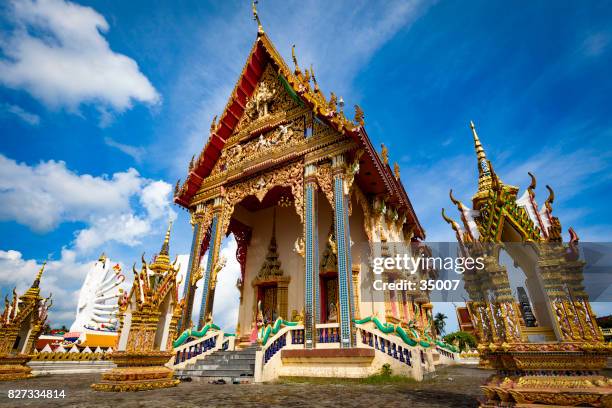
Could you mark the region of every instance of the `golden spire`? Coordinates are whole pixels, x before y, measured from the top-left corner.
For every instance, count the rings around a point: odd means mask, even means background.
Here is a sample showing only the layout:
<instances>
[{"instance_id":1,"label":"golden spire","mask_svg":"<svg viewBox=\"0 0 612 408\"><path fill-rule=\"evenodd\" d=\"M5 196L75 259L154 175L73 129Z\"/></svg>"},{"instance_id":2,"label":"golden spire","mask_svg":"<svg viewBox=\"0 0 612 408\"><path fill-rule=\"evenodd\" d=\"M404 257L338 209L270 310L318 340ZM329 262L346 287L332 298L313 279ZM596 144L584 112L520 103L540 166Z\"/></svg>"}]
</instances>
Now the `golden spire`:
<instances>
[{"instance_id":1,"label":"golden spire","mask_svg":"<svg viewBox=\"0 0 612 408\"><path fill-rule=\"evenodd\" d=\"M170 234L172 226L172 221L169 221L169 224L162 247L160 251L159 255L164 255L169 256L169 246Z\"/></svg>"},{"instance_id":2,"label":"golden spire","mask_svg":"<svg viewBox=\"0 0 612 408\"><path fill-rule=\"evenodd\" d=\"M47 261L44 261L32 285L32 288L38 288L40 283L40 280L41 278L46 265Z\"/></svg>"},{"instance_id":3,"label":"golden spire","mask_svg":"<svg viewBox=\"0 0 612 408\"><path fill-rule=\"evenodd\" d=\"M485 152L479 138L473 121L470 121L470 125L473 135L475 148L477 156L477 160L479 165L478 170L479 168L479 175L481 178L486 170L488 176L488 169L483 169L483 162L485 166L487 161Z\"/></svg>"},{"instance_id":4,"label":"golden spire","mask_svg":"<svg viewBox=\"0 0 612 408\"><path fill-rule=\"evenodd\" d=\"M473 135L474 141L474 145L477 157L478 175L478 191L483 191L487 190L493 186L491 185L495 182L499 183L501 181L499 179L493 180L491 179L497 177L493 174L490 162L487 158L483 147L477 134L475 126L473 121L470 121L470 125Z\"/></svg>"},{"instance_id":5,"label":"golden spire","mask_svg":"<svg viewBox=\"0 0 612 408\"><path fill-rule=\"evenodd\" d=\"M256 6L258 4L258 0L254 0L252 3L252 10L254 18L258 25L258 35L260 35L264 34L264 31L260 20L258 14Z\"/></svg>"}]
</instances>

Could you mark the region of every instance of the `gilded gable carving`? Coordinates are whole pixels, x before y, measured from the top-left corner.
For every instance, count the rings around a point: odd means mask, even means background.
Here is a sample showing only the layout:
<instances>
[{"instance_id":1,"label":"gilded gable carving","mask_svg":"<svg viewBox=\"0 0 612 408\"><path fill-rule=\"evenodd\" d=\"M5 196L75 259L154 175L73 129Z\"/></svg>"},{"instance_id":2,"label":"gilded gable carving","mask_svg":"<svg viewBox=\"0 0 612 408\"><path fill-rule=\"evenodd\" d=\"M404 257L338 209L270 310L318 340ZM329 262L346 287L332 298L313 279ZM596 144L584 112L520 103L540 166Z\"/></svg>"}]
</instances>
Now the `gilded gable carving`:
<instances>
[{"instance_id":1,"label":"gilded gable carving","mask_svg":"<svg viewBox=\"0 0 612 408\"><path fill-rule=\"evenodd\" d=\"M263 73L261 79L248 102L247 102L245 111L236 128L235 134L239 134L247 133L243 136L248 136L248 133L259 128L263 125L269 124L275 120L282 119L290 109L299 106L297 102L287 93L283 84L279 76L270 63L268 64Z\"/></svg>"}]
</instances>

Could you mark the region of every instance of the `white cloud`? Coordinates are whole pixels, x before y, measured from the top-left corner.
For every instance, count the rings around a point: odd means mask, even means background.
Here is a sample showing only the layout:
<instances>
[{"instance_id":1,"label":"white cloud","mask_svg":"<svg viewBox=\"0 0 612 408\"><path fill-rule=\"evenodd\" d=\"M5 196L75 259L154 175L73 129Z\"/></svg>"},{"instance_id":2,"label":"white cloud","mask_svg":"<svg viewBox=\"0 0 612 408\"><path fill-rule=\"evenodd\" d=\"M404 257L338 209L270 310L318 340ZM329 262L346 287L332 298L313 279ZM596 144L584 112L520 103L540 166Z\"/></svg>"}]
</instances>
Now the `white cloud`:
<instances>
[{"instance_id":1,"label":"white cloud","mask_svg":"<svg viewBox=\"0 0 612 408\"><path fill-rule=\"evenodd\" d=\"M61 247L61 255L47 264L43 286L45 295L52 291L56 300L51 317L53 321L69 325L74 316L74 307L82 281L98 254L92 259L93 251L100 248L107 249L113 243L129 247L140 245L144 239L165 228L167 218L176 219L176 213L170 208L171 186L163 181L156 181L141 177L134 168L108 176L94 176L86 174L78 174L66 168L65 163L52 161L42 162L33 166L16 162L0 154L0 200L3 204L0 208L0 220L9 220L18 222L40 232L50 231L64 221L75 221L86 224L84 228L75 231L75 240ZM21 292L31 285L33 279L40 266L39 261L24 259L21 252L7 247L0 249L0 287L5 292L14 286ZM130 261L134 259L133 254L125 253Z\"/></svg>"},{"instance_id":2,"label":"white cloud","mask_svg":"<svg viewBox=\"0 0 612 408\"><path fill-rule=\"evenodd\" d=\"M34 166L16 162L0 154L0 200L4 203L0 208L0 220L11 220L27 226L38 232L48 232L64 221L84 222L88 227L77 232L74 244L77 250L88 251L112 241L132 246L140 243L140 239L150 233L152 223L165 217L174 219L176 215L170 207L171 185L162 181L154 181L141 177L135 169L115 173L110 177L104 176L80 175L66 168L65 163L53 161L42 162ZM136 207L136 199L140 206Z\"/></svg>"},{"instance_id":3,"label":"white cloud","mask_svg":"<svg viewBox=\"0 0 612 408\"><path fill-rule=\"evenodd\" d=\"M173 188L168 183L161 181L154 181L147 184L142 190L140 197L140 201L142 205L146 210L150 218L157 219L167 214L168 214L172 221L176 218L176 214L170 209L170 203L168 199Z\"/></svg>"},{"instance_id":4,"label":"white cloud","mask_svg":"<svg viewBox=\"0 0 612 408\"><path fill-rule=\"evenodd\" d=\"M62 0L12 1L10 9L15 28L11 35L1 39L0 46L6 58L0 60L0 82L8 87L25 90L50 107L66 107L74 111L83 103L98 104L120 112L130 108L134 101L157 103L161 98L145 75L141 73L136 62L127 56L113 51L102 34L108 31L109 26L105 18L93 9Z\"/></svg>"},{"instance_id":5,"label":"white cloud","mask_svg":"<svg viewBox=\"0 0 612 408\"><path fill-rule=\"evenodd\" d=\"M137 163L141 163L145 152L145 148L138 146L139 147L120 143L116 141L109 137L105 137L104 140L105 144L109 146L117 149L127 155L133 158Z\"/></svg>"},{"instance_id":6,"label":"white cloud","mask_svg":"<svg viewBox=\"0 0 612 408\"><path fill-rule=\"evenodd\" d=\"M75 246L78 250L87 251L100 247L102 244L113 241L130 246L136 245L140 243L140 238L147 234L151 231L151 227L150 222L146 219L128 213L98 218L92 221L91 226L78 232L75 241Z\"/></svg>"},{"instance_id":7,"label":"white cloud","mask_svg":"<svg viewBox=\"0 0 612 408\"><path fill-rule=\"evenodd\" d=\"M29 112L25 110L19 106L10 104L0 104L0 109L17 117L26 123L32 126L36 126L40 124L40 117L33 113Z\"/></svg>"},{"instance_id":8,"label":"white cloud","mask_svg":"<svg viewBox=\"0 0 612 408\"><path fill-rule=\"evenodd\" d=\"M13 220L29 227L38 232L44 232L54 229L61 221L86 221L98 216L130 210L129 198L140 192L142 185L146 182L135 169L114 173L110 178L105 176L95 177L87 174L79 175L66 168L65 163L51 160L32 166L23 163L19 163L0 154L0 198L3 204L0 208L0 220Z\"/></svg>"},{"instance_id":9,"label":"white cloud","mask_svg":"<svg viewBox=\"0 0 612 408\"><path fill-rule=\"evenodd\" d=\"M74 251L63 249L60 260L50 261L46 267L40 284L41 295L46 297L52 294L53 304L50 314L50 323L55 324L68 324L75 315L76 302L79 296L73 291L74 284L80 285L88 270L94 261L81 263L76 260ZM0 250L0 288L4 288L4 294L9 294L15 286L19 295L23 294L31 285L42 264L35 260L29 259L24 259L19 251L12 250L6 251Z\"/></svg>"}]
</instances>

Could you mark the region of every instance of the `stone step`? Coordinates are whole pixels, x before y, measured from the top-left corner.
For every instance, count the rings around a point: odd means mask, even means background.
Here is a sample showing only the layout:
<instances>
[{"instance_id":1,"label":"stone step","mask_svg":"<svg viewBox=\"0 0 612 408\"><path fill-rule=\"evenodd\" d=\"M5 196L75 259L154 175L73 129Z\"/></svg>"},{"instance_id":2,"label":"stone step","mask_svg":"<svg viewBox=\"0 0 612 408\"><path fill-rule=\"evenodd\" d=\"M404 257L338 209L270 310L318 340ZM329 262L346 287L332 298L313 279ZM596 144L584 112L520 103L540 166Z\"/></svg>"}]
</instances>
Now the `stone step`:
<instances>
[{"instance_id":1,"label":"stone step","mask_svg":"<svg viewBox=\"0 0 612 408\"><path fill-rule=\"evenodd\" d=\"M218 350L189 364L182 369L176 370L175 377L181 379L185 379L189 378L195 381L206 381L208 382L222 379L228 383L248 383L252 382L254 374L256 353L259 346L253 346L244 349L233 351L228 351Z\"/></svg>"},{"instance_id":2,"label":"stone step","mask_svg":"<svg viewBox=\"0 0 612 408\"><path fill-rule=\"evenodd\" d=\"M255 358L256 352L257 351L250 351L246 352L238 351L233 352L231 351L217 351L213 353L210 355L223 356L244 356L248 357Z\"/></svg>"},{"instance_id":3,"label":"stone step","mask_svg":"<svg viewBox=\"0 0 612 408\"><path fill-rule=\"evenodd\" d=\"M186 369L203 370L213 370L222 369L245 370L250 370L254 369L254 364L248 364L226 365L212 364L204 362L196 364L191 367L186 367Z\"/></svg>"},{"instance_id":4,"label":"stone step","mask_svg":"<svg viewBox=\"0 0 612 408\"><path fill-rule=\"evenodd\" d=\"M245 366L256 364L252 359L246 360L238 360L222 361L211 359L212 360L206 359L202 359L204 360L200 360L190 363L189 365L199 366L203 365L220 366Z\"/></svg>"},{"instance_id":5,"label":"stone step","mask_svg":"<svg viewBox=\"0 0 612 408\"><path fill-rule=\"evenodd\" d=\"M227 369L226 369L206 370L180 370L176 372L177 377L232 377L251 376L255 375L253 371Z\"/></svg>"},{"instance_id":6,"label":"stone step","mask_svg":"<svg viewBox=\"0 0 612 408\"><path fill-rule=\"evenodd\" d=\"M185 377L175 376L179 379L188 378L192 381L197 382L205 382L207 383L223 379L227 384L250 384L254 382L254 377L250 376L234 377L225 377L211 376L189 377Z\"/></svg>"},{"instance_id":7,"label":"stone step","mask_svg":"<svg viewBox=\"0 0 612 408\"><path fill-rule=\"evenodd\" d=\"M255 357L243 356L217 356L213 354L204 358L208 361L228 362L233 361L248 361L255 360ZM198 360L201 361L203 360Z\"/></svg>"}]
</instances>

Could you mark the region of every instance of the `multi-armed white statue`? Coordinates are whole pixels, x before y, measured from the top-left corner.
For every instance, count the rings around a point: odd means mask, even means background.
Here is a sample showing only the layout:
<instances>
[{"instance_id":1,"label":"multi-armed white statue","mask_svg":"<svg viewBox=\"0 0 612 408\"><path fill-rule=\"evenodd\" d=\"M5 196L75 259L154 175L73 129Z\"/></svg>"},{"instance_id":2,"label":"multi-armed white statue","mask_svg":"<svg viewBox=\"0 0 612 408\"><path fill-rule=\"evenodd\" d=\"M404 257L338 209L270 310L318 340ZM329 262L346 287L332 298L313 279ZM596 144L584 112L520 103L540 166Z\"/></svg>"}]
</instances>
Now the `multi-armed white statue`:
<instances>
[{"instance_id":1,"label":"multi-armed white statue","mask_svg":"<svg viewBox=\"0 0 612 408\"><path fill-rule=\"evenodd\" d=\"M97 331L116 332L118 324L117 316L118 310L118 298L122 295L123 291L120 287L125 279L118 264L111 266L111 263L103 253L99 259L89 271L80 292L78 301L76 318L70 329L71 332Z\"/></svg>"}]
</instances>

